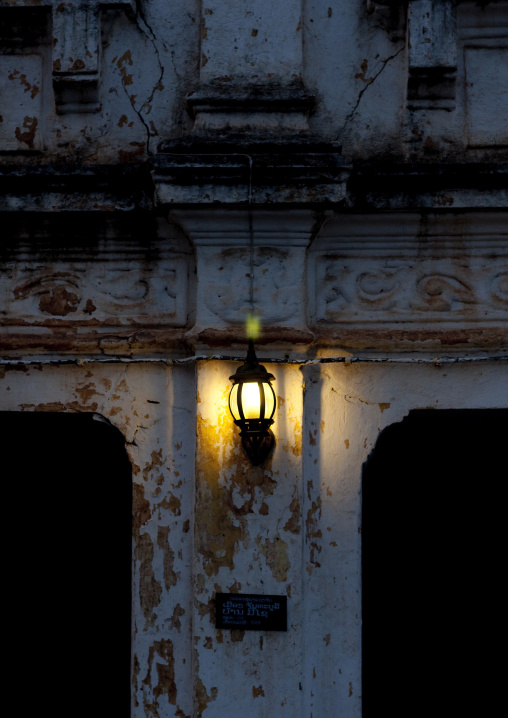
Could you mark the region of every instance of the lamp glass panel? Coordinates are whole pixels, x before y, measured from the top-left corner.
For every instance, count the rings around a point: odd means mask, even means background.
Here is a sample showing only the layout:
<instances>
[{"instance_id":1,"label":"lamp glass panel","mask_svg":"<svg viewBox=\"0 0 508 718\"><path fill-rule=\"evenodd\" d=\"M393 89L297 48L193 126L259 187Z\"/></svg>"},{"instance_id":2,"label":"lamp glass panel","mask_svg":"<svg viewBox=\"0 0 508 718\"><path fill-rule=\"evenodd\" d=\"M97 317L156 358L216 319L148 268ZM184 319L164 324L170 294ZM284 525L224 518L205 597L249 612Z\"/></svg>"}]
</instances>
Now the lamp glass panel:
<instances>
[{"instance_id":1,"label":"lamp glass panel","mask_svg":"<svg viewBox=\"0 0 508 718\"><path fill-rule=\"evenodd\" d=\"M231 390L229 403L231 412L236 422L242 418L238 407L238 399L239 387L242 386L241 398L243 413L245 419L270 419L274 413L275 407L275 395L271 384L265 382L261 383L257 382L242 382L244 383L234 384ZM263 391L265 404L264 415L261 417L261 396L260 391Z\"/></svg>"},{"instance_id":2,"label":"lamp glass panel","mask_svg":"<svg viewBox=\"0 0 508 718\"><path fill-rule=\"evenodd\" d=\"M229 401L230 410L233 417L235 421L241 420L240 414L238 410L238 392L239 384L234 384L231 389Z\"/></svg>"},{"instance_id":3,"label":"lamp glass panel","mask_svg":"<svg viewBox=\"0 0 508 718\"><path fill-rule=\"evenodd\" d=\"M243 412L246 419L256 419L261 418L260 409L261 404L260 393L260 385L256 382L244 382L243 385L241 397Z\"/></svg>"},{"instance_id":4,"label":"lamp glass panel","mask_svg":"<svg viewBox=\"0 0 508 718\"><path fill-rule=\"evenodd\" d=\"M263 387L265 396L265 407L264 418L269 419L271 418L275 410L275 396L273 388L270 383L263 383Z\"/></svg>"}]
</instances>

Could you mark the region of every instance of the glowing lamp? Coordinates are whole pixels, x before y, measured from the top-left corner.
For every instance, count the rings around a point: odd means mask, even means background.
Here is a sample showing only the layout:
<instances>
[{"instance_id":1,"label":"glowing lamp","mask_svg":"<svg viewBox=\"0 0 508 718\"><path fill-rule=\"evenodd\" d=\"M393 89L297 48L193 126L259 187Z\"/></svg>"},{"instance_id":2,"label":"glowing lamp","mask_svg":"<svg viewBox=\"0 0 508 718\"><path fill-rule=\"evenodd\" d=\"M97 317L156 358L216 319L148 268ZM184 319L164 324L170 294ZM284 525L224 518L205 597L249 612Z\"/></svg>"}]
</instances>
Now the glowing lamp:
<instances>
[{"instance_id":1,"label":"glowing lamp","mask_svg":"<svg viewBox=\"0 0 508 718\"><path fill-rule=\"evenodd\" d=\"M233 383L229 397L229 407L235 423L241 429L240 433L243 447L254 466L261 464L267 457L275 442L275 438L270 427L273 423L273 417L276 407L276 398L271 382L275 377L267 372L266 368L258 363L252 340L249 340L249 347L245 363L229 378Z\"/></svg>"}]
</instances>

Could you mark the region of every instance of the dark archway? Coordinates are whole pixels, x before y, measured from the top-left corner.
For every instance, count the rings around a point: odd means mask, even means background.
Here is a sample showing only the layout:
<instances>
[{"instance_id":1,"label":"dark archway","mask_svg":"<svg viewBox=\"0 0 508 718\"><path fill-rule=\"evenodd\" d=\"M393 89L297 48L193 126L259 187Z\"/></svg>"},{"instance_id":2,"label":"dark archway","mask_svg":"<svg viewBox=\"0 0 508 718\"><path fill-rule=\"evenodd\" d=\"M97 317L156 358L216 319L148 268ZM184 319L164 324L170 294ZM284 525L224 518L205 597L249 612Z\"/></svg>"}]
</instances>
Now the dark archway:
<instances>
[{"instance_id":1,"label":"dark archway","mask_svg":"<svg viewBox=\"0 0 508 718\"><path fill-rule=\"evenodd\" d=\"M418 715L484 714L500 702L504 683L500 650L503 654L506 637L504 572L506 549L505 508L504 494L507 475L508 410L412 411L403 421L384 430L364 467L362 493L363 718L385 715L395 718Z\"/></svg>"},{"instance_id":2,"label":"dark archway","mask_svg":"<svg viewBox=\"0 0 508 718\"><path fill-rule=\"evenodd\" d=\"M6 562L4 598L7 602L6 618L11 626L5 654L9 661L9 691L23 715L35 715L44 710L57 718L72 716L130 716L131 575L132 491L131 468L121 433L106 422L95 420L92 414L0 412L0 431L3 458L1 464Z\"/></svg>"}]
</instances>

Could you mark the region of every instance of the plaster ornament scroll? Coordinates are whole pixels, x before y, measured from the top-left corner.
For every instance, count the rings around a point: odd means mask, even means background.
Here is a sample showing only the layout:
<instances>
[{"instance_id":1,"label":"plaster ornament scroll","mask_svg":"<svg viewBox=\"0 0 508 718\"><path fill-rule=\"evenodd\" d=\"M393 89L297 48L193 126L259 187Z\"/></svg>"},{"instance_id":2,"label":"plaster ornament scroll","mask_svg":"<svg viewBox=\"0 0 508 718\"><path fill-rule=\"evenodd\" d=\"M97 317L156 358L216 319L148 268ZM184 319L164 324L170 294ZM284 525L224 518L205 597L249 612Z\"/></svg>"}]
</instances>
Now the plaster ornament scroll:
<instances>
[{"instance_id":1,"label":"plaster ornament scroll","mask_svg":"<svg viewBox=\"0 0 508 718\"><path fill-rule=\"evenodd\" d=\"M97 277L97 287L102 298L101 303L104 311L108 310L113 314L128 311L137 315L149 316L156 315L158 310L166 317L182 315L182 321L185 314L179 311L178 302L185 298L186 290L186 267L184 263L178 268L172 263L165 261L158 263L157 269L151 267L141 268L129 265L128 269L121 266L114 268L107 268L102 277Z\"/></svg>"},{"instance_id":2,"label":"plaster ornament scroll","mask_svg":"<svg viewBox=\"0 0 508 718\"><path fill-rule=\"evenodd\" d=\"M439 312L458 312L467 313L469 309L478 304L478 299L471 287L467 285L464 279L453 276L435 274L421 277L416 284L417 299L411 303L411 308L417 311L424 312L432 311Z\"/></svg>"},{"instance_id":3,"label":"plaster ornament scroll","mask_svg":"<svg viewBox=\"0 0 508 718\"><path fill-rule=\"evenodd\" d=\"M391 309L394 305L395 297L400 288L400 281L392 270L373 273L365 273L360 275L356 280L358 300L366 304L387 310Z\"/></svg>"},{"instance_id":4,"label":"plaster ornament scroll","mask_svg":"<svg viewBox=\"0 0 508 718\"><path fill-rule=\"evenodd\" d=\"M81 300L80 279L80 274L63 271L26 272L21 274L20 282L12 291L14 302L22 303L29 316L39 313L54 316L66 316L70 313L75 313Z\"/></svg>"},{"instance_id":5,"label":"plaster ornament scroll","mask_svg":"<svg viewBox=\"0 0 508 718\"><path fill-rule=\"evenodd\" d=\"M335 324L348 323L411 322L448 322L508 320L508 268L501 258L473 257L466 261L454 258L428 259L417 257L398 262L394 259L388 261L384 258L368 259L369 271L364 271L366 259L327 255L317 258L315 266L315 322Z\"/></svg>"},{"instance_id":6,"label":"plaster ornament scroll","mask_svg":"<svg viewBox=\"0 0 508 718\"><path fill-rule=\"evenodd\" d=\"M254 305L262 315L264 323L276 325L287 322L300 313L301 297L295 284L301 275L301 268L297 268L295 260L288 251L271 248L258 247L254 251L253 263L254 267ZM209 258L208 267L214 265L216 269L211 278L207 280L203 295L206 307L228 324L236 325L243 322L250 309L251 253L246 249L234 248L225 250Z\"/></svg>"},{"instance_id":7,"label":"plaster ornament scroll","mask_svg":"<svg viewBox=\"0 0 508 718\"><path fill-rule=\"evenodd\" d=\"M185 326L187 319L187 258L178 256L171 259L163 259L155 263L150 263L116 260L101 262L73 262L59 261L57 266L46 263L14 264L3 269L2 305L5 309L3 323L51 324L53 319L58 323L66 319L74 325L93 322L97 324L129 326L146 324L173 327Z\"/></svg>"},{"instance_id":8,"label":"plaster ornament scroll","mask_svg":"<svg viewBox=\"0 0 508 718\"><path fill-rule=\"evenodd\" d=\"M493 279L491 286L491 296L493 305L498 305L508 309L508 271L506 271L496 275Z\"/></svg>"}]
</instances>

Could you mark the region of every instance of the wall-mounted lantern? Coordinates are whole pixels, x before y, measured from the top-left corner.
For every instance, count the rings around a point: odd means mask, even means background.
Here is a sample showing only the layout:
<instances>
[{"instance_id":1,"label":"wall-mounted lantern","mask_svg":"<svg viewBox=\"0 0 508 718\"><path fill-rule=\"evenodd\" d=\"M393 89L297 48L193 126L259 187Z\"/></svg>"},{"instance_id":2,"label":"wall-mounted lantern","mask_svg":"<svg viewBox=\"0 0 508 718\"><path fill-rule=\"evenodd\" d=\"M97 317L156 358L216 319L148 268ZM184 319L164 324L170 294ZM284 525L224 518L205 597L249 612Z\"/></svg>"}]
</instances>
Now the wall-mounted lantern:
<instances>
[{"instance_id":1,"label":"wall-mounted lantern","mask_svg":"<svg viewBox=\"0 0 508 718\"><path fill-rule=\"evenodd\" d=\"M243 446L253 465L259 465L265 460L275 442L275 438L270 427L273 423L273 417L276 406L276 398L271 382L275 377L267 371L265 367L259 364L254 349L253 341L249 339L249 347L245 363L229 378L233 383L229 397L229 408L236 425L240 427Z\"/></svg>"}]
</instances>

